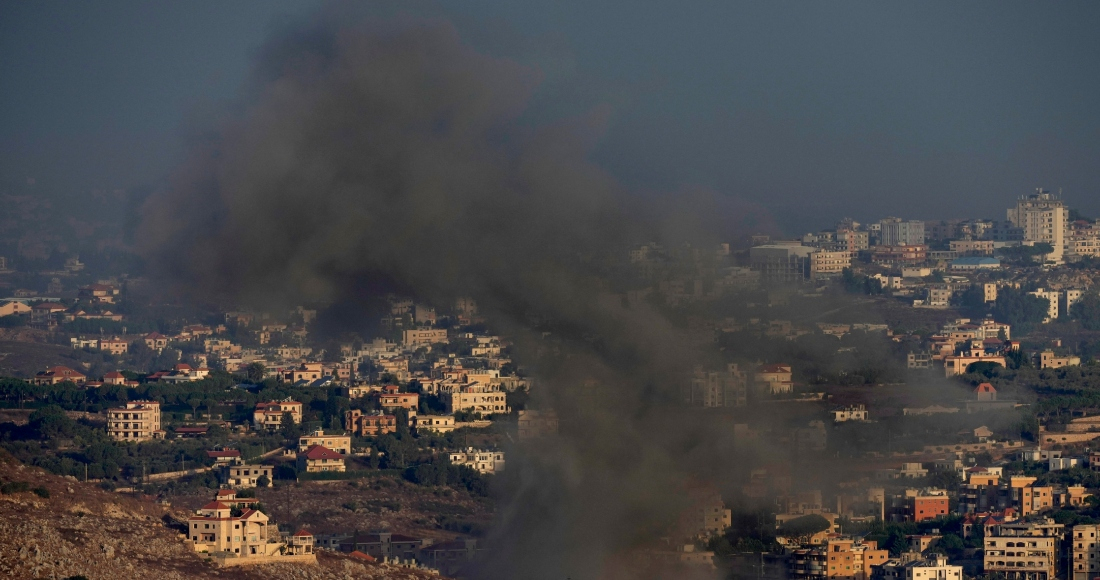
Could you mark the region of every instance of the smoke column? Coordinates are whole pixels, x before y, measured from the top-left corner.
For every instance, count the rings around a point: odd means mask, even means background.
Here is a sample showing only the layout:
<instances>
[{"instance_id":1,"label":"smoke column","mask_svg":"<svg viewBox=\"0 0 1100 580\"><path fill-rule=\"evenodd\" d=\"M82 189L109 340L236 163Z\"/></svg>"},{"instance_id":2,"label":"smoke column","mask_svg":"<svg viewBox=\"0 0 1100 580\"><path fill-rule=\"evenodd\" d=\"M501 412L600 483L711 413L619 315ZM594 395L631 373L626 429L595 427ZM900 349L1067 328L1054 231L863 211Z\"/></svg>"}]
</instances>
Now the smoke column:
<instances>
[{"instance_id":1,"label":"smoke column","mask_svg":"<svg viewBox=\"0 0 1100 580\"><path fill-rule=\"evenodd\" d=\"M512 450L504 483L507 492L481 573L485 578L625 578L616 558L662 534L682 508L680 491L697 465L721 471L731 442L668 410L680 385L701 357L679 331L647 306L626 307L599 283L601 273L648 229L613 178L586 158L609 113L604 109L546 126L530 126L522 118L542 78L539 69L471 49L447 21L419 18L368 19L341 7L329 7L310 21L276 35L264 49L238 107L195 142L191 157L145 205L139 236L151 266L195 294L265 304L303 300L354 301L379 283L440 304L462 294L474 297L495 328L516 340L521 360L540 360L538 397L562 415L562 434ZM546 356L542 322L552 327L558 356Z\"/></svg>"}]
</instances>

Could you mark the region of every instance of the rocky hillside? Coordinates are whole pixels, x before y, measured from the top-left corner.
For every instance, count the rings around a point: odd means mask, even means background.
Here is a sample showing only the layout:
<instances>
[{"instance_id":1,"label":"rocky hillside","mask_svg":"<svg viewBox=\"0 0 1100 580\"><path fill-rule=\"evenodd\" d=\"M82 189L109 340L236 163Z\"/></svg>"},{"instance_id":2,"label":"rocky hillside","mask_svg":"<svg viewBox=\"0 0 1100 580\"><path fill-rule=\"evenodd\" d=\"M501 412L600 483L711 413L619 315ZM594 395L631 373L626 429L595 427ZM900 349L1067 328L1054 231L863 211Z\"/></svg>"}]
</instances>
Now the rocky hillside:
<instances>
[{"instance_id":1,"label":"rocky hillside","mask_svg":"<svg viewBox=\"0 0 1100 580\"><path fill-rule=\"evenodd\" d=\"M349 579L353 578L426 580L440 577L420 571L365 563L340 555L320 552L317 565L285 564L219 569L191 550L173 525L188 515L144 499L135 499L23 465L4 453L0 458L0 551L0 578L37 578L62 579L82 576L90 580L147 579L233 578L265 580L298 579Z\"/></svg>"}]
</instances>

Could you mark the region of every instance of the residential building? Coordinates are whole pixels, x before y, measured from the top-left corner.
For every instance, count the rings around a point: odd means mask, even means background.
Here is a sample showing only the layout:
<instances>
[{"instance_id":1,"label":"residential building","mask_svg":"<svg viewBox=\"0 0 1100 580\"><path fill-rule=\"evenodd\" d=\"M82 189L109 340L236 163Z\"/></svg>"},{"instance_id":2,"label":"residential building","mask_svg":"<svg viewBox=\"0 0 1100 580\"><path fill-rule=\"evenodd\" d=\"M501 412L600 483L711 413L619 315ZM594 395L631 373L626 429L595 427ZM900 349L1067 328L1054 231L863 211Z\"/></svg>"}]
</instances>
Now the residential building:
<instances>
[{"instance_id":1,"label":"residential building","mask_svg":"<svg viewBox=\"0 0 1100 580\"><path fill-rule=\"evenodd\" d=\"M256 487L260 485L260 478L266 477L266 486L270 488L273 484L273 465L248 464L237 462L232 462L220 467L219 473L222 483L231 487L241 489Z\"/></svg>"},{"instance_id":2,"label":"residential building","mask_svg":"<svg viewBox=\"0 0 1100 580\"><path fill-rule=\"evenodd\" d=\"M298 454L297 459L297 469L300 471L311 472L344 472L346 469L344 455L332 450L319 445L314 445L304 452Z\"/></svg>"},{"instance_id":3,"label":"residential building","mask_svg":"<svg viewBox=\"0 0 1100 580\"><path fill-rule=\"evenodd\" d=\"M32 308L22 301L16 300L8 300L0 304L0 317L14 315L26 314L31 312Z\"/></svg>"},{"instance_id":4,"label":"residential building","mask_svg":"<svg viewBox=\"0 0 1100 580\"><path fill-rule=\"evenodd\" d=\"M282 542L276 526L270 525L268 517L262 512L247 508L238 517L231 516L232 508L222 502L214 501L205 505L187 520L188 536L196 551L208 553L225 552L242 557L260 557L277 555L284 546Z\"/></svg>"},{"instance_id":5,"label":"residential building","mask_svg":"<svg viewBox=\"0 0 1100 580\"><path fill-rule=\"evenodd\" d=\"M414 422L417 433L433 432L442 434L450 432L455 429L455 419L453 415L417 415ZM525 411L520 411L521 414Z\"/></svg>"},{"instance_id":6,"label":"residential building","mask_svg":"<svg viewBox=\"0 0 1100 580\"><path fill-rule=\"evenodd\" d=\"M915 246L925 244L925 225L923 221L915 220L904 221L898 218L885 218L879 222L880 227L879 246Z\"/></svg>"},{"instance_id":7,"label":"residential building","mask_svg":"<svg viewBox=\"0 0 1100 580\"><path fill-rule=\"evenodd\" d=\"M696 367L690 386L688 402L692 404L707 407L735 407L744 406L747 402L747 383L745 374L736 363L729 363L725 371L704 371L702 367Z\"/></svg>"},{"instance_id":8,"label":"residential building","mask_svg":"<svg viewBox=\"0 0 1100 580\"><path fill-rule=\"evenodd\" d=\"M1035 193L1020 197L1015 207L1007 209L1007 218L1014 225L1023 229L1024 240L1049 244L1053 250L1045 259L1058 263L1062 263L1069 234L1068 210L1058 196L1038 188Z\"/></svg>"},{"instance_id":9,"label":"residential building","mask_svg":"<svg viewBox=\"0 0 1100 580\"><path fill-rule=\"evenodd\" d=\"M913 560L893 559L889 560L876 571L875 580L963 580L962 566L949 565L947 557L941 554L932 554L926 559Z\"/></svg>"},{"instance_id":10,"label":"residential building","mask_svg":"<svg viewBox=\"0 0 1100 580\"><path fill-rule=\"evenodd\" d=\"M510 413L511 408L507 406L506 393L491 387L475 384L451 393L450 398L444 397L447 406L446 411L451 414L460 411L466 411L486 415Z\"/></svg>"},{"instance_id":11,"label":"residential building","mask_svg":"<svg viewBox=\"0 0 1100 580\"><path fill-rule=\"evenodd\" d=\"M1071 543L1069 569L1066 580L1091 580L1100 574L1100 525L1077 525L1072 527L1067 539Z\"/></svg>"},{"instance_id":12,"label":"residential building","mask_svg":"<svg viewBox=\"0 0 1100 580\"><path fill-rule=\"evenodd\" d=\"M448 338L446 329L409 329L403 331L403 344L407 347L415 347L447 342Z\"/></svg>"},{"instance_id":13,"label":"residential building","mask_svg":"<svg viewBox=\"0 0 1100 580\"><path fill-rule=\"evenodd\" d=\"M851 254L849 250L829 251L820 249L810 254L810 265L811 277L815 279L834 277L840 275L844 269L851 267Z\"/></svg>"},{"instance_id":14,"label":"residential building","mask_svg":"<svg viewBox=\"0 0 1100 580\"><path fill-rule=\"evenodd\" d=\"M345 539L339 543L339 550L348 553L355 551L361 552L379 560L390 558L396 558L404 560L414 559L421 560L421 550L433 544L432 540L387 532L381 532L370 534L357 533Z\"/></svg>"},{"instance_id":15,"label":"residential building","mask_svg":"<svg viewBox=\"0 0 1100 580\"><path fill-rule=\"evenodd\" d=\"M396 388L393 392L386 392L385 390L378 395L380 404L384 411L393 412L398 409L403 409L407 411L410 417L415 417L419 404L419 395L416 393L410 393L396 392Z\"/></svg>"},{"instance_id":16,"label":"residential building","mask_svg":"<svg viewBox=\"0 0 1100 580\"><path fill-rule=\"evenodd\" d=\"M750 251L750 268L754 271L760 272L761 279L765 281L794 282L800 282L806 280L811 274L811 255L818 249L807 246L802 246L798 241L788 243L777 243L752 247Z\"/></svg>"},{"instance_id":17,"label":"residential building","mask_svg":"<svg viewBox=\"0 0 1100 580\"><path fill-rule=\"evenodd\" d=\"M1047 290L1043 288L1039 288L1038 290L1030 292L1028 294L1045 300L1049 302L1048 311L1043 323L1047 323L1053 320L1059 318L1060 292L1053 290Z\"/></svg>"},{"instance_id":18,"label":"residential building","mask_svg":"<svg viewBox=\"0 0 1100 580\"><path fill-rule=\"evenodd\" d=\"M159 352L167 346L169 341L168 337L163 335L158 332L151 332L143 337L143 341L145 342L146 346L155 351Z\"/></svg>"},{"instance_id":19,"label":"residential building","mask_svg":"<svg viewBox=\"0 0 1100 580\"><path fill-rule=\"evenodd\" d=\"M984 543L983 565L985 574L999 574L1008 580L1055 580L1060 568L1061 541L1064 526L1048 519L1042 522L1020 523L1007 523L994 526L985 534Z\"/></svg>"},{"instance_id":20,"label":"residential building","mask_svg":"<svg viewBox=\"0 0 1100 580\"><path fill-rule=\"evenodd\" d=\"M914 369L927 369L932 368L932 363L933 361L931 352L910 352L907 356L907 368Z\"/></svg>"},{"instance_id":21,"label":"residential building","mask_svg":"<svg viewBox=\"0 0 1100 580\"><path fill-rule=\"evenodd\" d=\"M945 374L947 378L966 373L969 366L975 363L993 363L1003 367L1007 365L1003 356L995 355L987 355L981 352L972 352L969 354L964 354L956 356L946 356L944 359Z\"/></svg>"},{"instance_id":22,"label":"residential building","mask_svg":"<svg viewBox=\"0 0 1100 580\"><path fill-rule=\"evenodd\" d=\"M998 269L1002 266L999 259L987 257L961 257L952 261L950 265L950 270L963 271L992 270Z\"/></svg>"},{"instance_id":23,"label":"residential building","mask_svg":"<svg viewBox=\"0 0 1100 580\"><path fill-rule=\"evenodd\" d=\"M291 421L299 425L302 420L302 403L288 399L278 401L256 403L253 419L255 428L272 430L277 429L281 426L284 414L289 412Z\"/></svg>"},{"instance_id":24,"label":"residential building","mask_svg":"<svg viewBox=\"0 0 1100 580\"><path fill-rule=\"evenodd\" d=\"M241 454L239 450L233 449L218 449L206 451L207 457L215 461L215 466L232 464L241 462Z\"/></svg>"},{"instance_id":25,"label":"residential building","mask_svg":"<svg viewBox=\"0 0 1100 580\"><path fill-rule=\"evenodd\" d=\"M789 393L793 392L793 384L792 380L793 374L791 365L783 364L771 364L758 367L754 374L754 380L756 384L762 386L765 391L773 395Z\"/></svg>"},{"instance_id":26,"label":"residential building","mask_svg":"<svg viewBox=\"0 0 1100 580\"><path fill-rule=\"evenodd\" d=\"M839 580L865 580L870 578L875 567L885 564L889 557L889 550L879 549L876 542L872 540L840 539L830 539L825 546L826 559L825 564L825 578L835 578Z\"/></svg>"},{"instance_id":27,"label":"residential building","mask_svg":"<svg viewBox=\"0 0 1100 580\"><path fill-rule=\"evenodd\" d=\"M912 521L917 522L935 519L942 517L946 517L949 511L949 499L946 491L939 489L925 489L919 491L908 498L909 508L912 515Z\"/></svg>"},{"instance_id":28,"label":"residential building","mask_svg":"<svg viewBox=\"0 0 1100 580\"><path fill-rule=\"evenodd\" d=\"M103 383L109 385L124 385L128 382L126 376L116 370L108 373L103 376Z\"/></svg>"},{"instance_id":29,"label":"residential building","mask_svg":"<svg viewBox=\"0 0 1100 580\"><path fill-rule=\"evenodd\" d=\"M913 264L923 262L928 259L928 250L926 245L881 245L873 248L872 253L872 262L880 264Z\"/></svg>"},{"instance_id":30,"label":"residential building","mask_svg":"<svg viewBox=\"0 0 1100 580\"><path fill-rule=\"evenodd\" d=\"M365 413L357 409L352 409L345 412L345 430L362 437L383 435L396 432L396 417L392 415L374 414Z\"/></svg>"},{"instance_id":31,"label":"residential building","mask_svg":"<svg viewBox=\"0 0 1100 580\"><path fill-rule=\"evenodd\" d=\"M1056 356L1052 350L1047 350L1040 353L1040 368L1044 369L1049 368L1061 368L1067 366L1076 366L1081 364L1081 359L1077 356Z\"/></svg>"},{"instance_id":32,"label":"residential building","mask_svg":"<svg viewBox=\"0 0 1100 580\"><path fill-rule=\"evenodd\" d=\"M505 463L503 451L496 451L476 450L471 447L463 451L453 452L449 454L450 462L455 465L465 465L481 473L495 473L503 471Z\"/></svg>"},{"instance_id":33,"label":"residential building","mask_svg":"<svg viewBox=\"0 0 1100 580\"><path fill-rule=\"evenodd\" d=\"M161 415L159 402L153 401L132 401L127 403L122 407L107 409L107 432L111 438L117 441L130 441L137 442L164 438L165 432L161 428Z\"/></svg>"},{"instance_id":34,"label":"residential building","mask_svg":"<svg viewBox=\"0 0 1100 580\"><path fill-rule=\"evenodd\" d=\"M868 413L864 404L856 404L832 410L834 423L839 423L853 421L863 422L868 420Z\"/></svg>"},{"instance_id":35,"label":"residential building","mask_svg":"<svg viewBox=\"0 0 1100 580\"><path fill-rule=\"evenodd\" d=\"M323 429L318 429L307 435L303 435L299 438L298 451L303 452L307 451L310 447L319 445L342 454L351 454L351 449L352 437L343 433L337 434L325 434Z\"/></svg>"},{"instance_id":36,"label":"residential building","mask_svg":"<svg viewBox=\"0 0 1100 580\"><path fill-rule=\"evenodd\" d=\"M87 376L80 372L65 366L55 366L37 374L31 381L37 385L51 385L66 382L70 382L80 386L87 381Z\"/></svg>"},{"instance_id":37,"label":"residential building","mask_svg":"<svg viewBox=\"0 0 1100 580\"><path fill-rule=\"evenodd\" d=\"M961 255L974 255L991 256L994 252L994 242L990 240L953 240L949 242L950 250L956 252Z\"/></svg>"}]
</instances>

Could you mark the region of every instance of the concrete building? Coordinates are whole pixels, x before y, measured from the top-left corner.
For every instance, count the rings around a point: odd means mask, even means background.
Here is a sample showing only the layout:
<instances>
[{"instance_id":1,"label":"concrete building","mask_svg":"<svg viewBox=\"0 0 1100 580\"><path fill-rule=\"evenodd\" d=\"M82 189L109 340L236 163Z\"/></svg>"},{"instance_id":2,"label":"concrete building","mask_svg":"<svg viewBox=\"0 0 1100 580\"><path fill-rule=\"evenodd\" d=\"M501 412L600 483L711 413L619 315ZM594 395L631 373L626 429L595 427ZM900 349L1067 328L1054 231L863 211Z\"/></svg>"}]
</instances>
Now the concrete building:
<instances>
[{"instance_id":1,"label":"concrete building","mask_svg":"<svg viewBox=\"0 0 1100 580\"><path fill-rule=\"evenodd\" d=\"M791 365L781 364L770 364L761 366L757 368L754 374L754 382L766 392L773 395L789 393L793 392L792 369Z\"/></svg>"},{"instance_id":2,"label":"concrete building","mask_svg":"<svg viewBox=\"0 0 1100 580\"><path fill-rule=\"evenodd\" d=\"M220 467L219 472L221 481L228 486L241 489L259 487L261 477L267 477L266 486L270 488L273 484L273 466L267 465L236 463L231 463Z\"/></svg>"},{"instance_id":3,"label":"concrete building","mask_svg":"<svg viewBox=\"0 0 1100 580\"><path fill-rule=\"evenodd\" d=\"M1053 368L1061 368L1067 366L1076 366L1081 364L1081 359L1077 356L1064 356L1062 357L1056 356L1052 350L1047 350L1040 353L1040 369Z\"/></svg>"},{"instance_id":4,"label":"concrete building","mask_svg":"<svg viewBox=\"0 0 1100 580\"><path fill-rule=\"evenodd\" d=\"M739 407L747 404L747 378L745 374L736 363L729 363L725 371L705 371L701 368L696 369L691 381L688 402L694 405L711 408L716 407Z\"/></svg>"},{"instance_id":5,"label":"concrete building","mask_svg":"<svg viewBox=\"0 0 1100 580\"><path fill-rule=\"evenodd\" d=\"M832 251L820 249L810 254L810 265L811 277L815 279L820 279L834 277L840 275L844 269L851 267L851 254L848 250Z\"/></svg>"},{"instance_id":6,"label":"concrete building","mask_svg":"<svg viewBox=\"0 0 1100 580\"><path fill-rule=\"evenodd\" d=\"M1008 580L1054 580L1060 567L1060 547L1064 526L1048 519L1042 522L1020 523L1007 523L994 526L985 536L983 562L985 574L1001 574Z\"/></svg>"},{"instance_id":7,"label":"concrete building","mask_svg":"<svg viewBox=\"0 0 1100 580\"><path fill-rule=\"evenodd\" d=\"M507 405L505 392L483 385L475 384L463 388L456 392L452 392L449 398L445 397L445 401L447 405L447 412L452 414L459 411L467 411L484 415L488 415L504 413L510 413L511 409Z\"/></svg>"},{"instance_id":8,"label":"concrete building","mask_svg":"<svg viewBox=\"0 0 1100 580\"><path fill-rule=\"evenodd\" d=\"M1035 291L1029 292L1028 294L1045 300L1049 303L1047 315L1043 323L1047 323L1058 318L1060 313L1059 307L1060 303L1061 293L1055 290L1048 290L1040 288Z\"/></svg>"},{"instance_id":9,"label":"concrete building","mask_svg":"<svg viewBox=\"0 0 1100 580\"><path fill-rule=\"evenodd\" d=\"M801 245L798 241L790 243L777 243L752 247L750 251L750 268L754 271L759 272L762 281L795 282L803 281L810 277L812 264L811 256L818 249Z\"/></svg>"},{"instance_id":10,"label":"concrete building","mask_svg":"<svg viewBox=\"0 0 1100 580\"><path fill-rule=\"evenodd\" d=\"M834 423L839 423L853 421L868 421L868 413L864 404L856 404L832 410Z\"/></svg>"},{"instance_id":11,"label":"concrete building","mask_svg":"<svg viewBox=\"0 0 1100 580\"><path fill-rule=\"evenodd\" d=\"M546 435L557 434L559 427L559 420L556 411L552 410L522 410L518 412L518 436L520 440L537 438Z\"/></svg>"},{"instance_id":12,"label":"concrete building","mask_svg":"<svg viewBox=\"0 0 1100 580\"><path fill-rule=\"evenodd\" d=\"M410 329L403 331L403 344L407 347L413 347L424 346L439 343L446 343L448 339L447 329Z\"/></svg>"},{"instance_id":13,"label":"concrete building","mask_svg":"<svg viewBox=\"0 0 1100 580\"><path fill-rule=\"evenodd\" d=\"M299 425L302 420L302 403L288 399L278 401L256 403L253 418L255 429L277 430L282 424L284 414L289 412L291 421Z\"/></svg>"},{"instance_id":14,"label":"concrete building","mask_svg":"<svg viewBox=\"0 0 1100 580\"><path fill-rule=\"evenodd\" d=\"M214 501L203 506L187 521L188 537L196 551L205 553L226 552L242 558L272 556L277 555L284 546L276 526L270 525L268 517L262 512L246 508L240 516L231 516L232 508L224 503Z\"/></svg>"},{"instance_id":15,"label":"concrete building","mask_svg":"<svg viewBox=\"0 0 1100 580\"><path fill-rule=\"evenodd\" d=\"M1091 580L1100 574L1100 532L1100 525L1077 525L1072 528L1068 538L1071 544L1070 549L1070 559L1067 576L1067 580Z\"/></svg>"},{"instance_id":16,"label":"concrete building","mask_svg":"<svg viewBox=\"0 0 1100 580\"><path fill-rule=\"evenodd\" d=\"M1057 195L1038 188L1035 193L1019 197L1016 206L1007 210L1007 218L1014 225L1023 229L1023 240L1050 244L1052 252L1046 256L1046 260L1058 263L1063 262L1069 231L1068 209Z\"/></svg>"},{"instance_id":17,"label":"concrete building","mask_svg":"<svg viewBox=\"0 0 1100 580\"><path fill-rule=\"evenodd\" d=\"M297 455L297 469L300 471L311 472L343 472L346 470L345 459L343 455L332 450L319 445L314 445L304 452Z\"/></svg>"},{"instance_id":18,"label":"concrete building","mask_svg":"<svg viewBox=\"0 0 1100 580\"><path fill-rule=\"evenodd\" d=\"M351 454L351 449L352 437L343 433L338 435L334 434L326 434L323 429L318 429L307 435L303 435L299 438L298 451L303 452L307 451L310 447L319 445L327 448L342 454Z\"/></svg>"},{"instance_id":19,"label":"concrete building","mask_svg":"<svg viewBox=\"0 0 1100 580\"><path fill-rule=\"evenodd\" d=\"M952 261L950 265L950 270L961 271L994 270L1001 268L1000 260L988 257L977 257L971 256L969 257L961 257Z\"/></svg>"},{"instance_id":20,"label":"concrete building","mask_svg":"<svg viewBox=\"0 0 1100 580\"><path fill-rule=\"evenodd\" d=\"M874 576L875 580L963 580L962 567L948 564L947 556L939 554L933 554L926 559L906 561L901 559L893 559L889 560L879 568Z\"/></svg>"},{"instance_id":21,"label":"concrete building","mask_svg":"<svg viewBox=\"0 0 1100 580\"><path fill-rule=\"evenodd\" d=\"M451 415L416 415L414 423L418 434L421 433L432 432L441 434L450 432L455 429L455 418ZM520 411L521 415L525 411Z\"/></svg>"},{"instance_id":22,"label":"concrete building","mask_svg":"<svg viewBox=\"0 0 1100 580\"><path fill-rule=\"evenodd\" d=\"M925 241L925 225L923 221L915 220L904 221L899 218L885 218L879 222L880 228L880 237L878 245L887 246L908 246L923 245Z\"/></svg>"},{"instance_id":23,"label":"concrete building","mask_svg":"<svg viewBox=\"0 0 1100 580\"><path fill-rule=\"evenodd\" d=\"M961 255L972 255L991 256L994 252L994 242L990 240L953 240L949 242L950 250L957 252Z\"/></svg>"},{"instance_id":24,"label":"concrete building","mask_svg":"<svg viewBox=\"0 0 1100 580\"><path fill-rule=\"evenodd\" d=\"M463 451L453 452L449 454L449 459L452 464L457 465L465 465L481 473L495 473L503 471L505 464L504 453L500 451L494 451L476 450L471 447Z\"/></svg>"},{"instance_id":25,"label":"concrete building","mask_svg":"<svg viewBox=\"0 0 1100 580\"><path fill-rule=\"evenodd\" d=\"M164 438L165 432L161 428L161 414L159 401L132 401L127 403L122 407L107 409L107 431L110 437L117 441L130 441L137 442Z\"/></svg>"},{"instance_id":26,"label":"concrete building","mask_svg":"<svg viewBox=\"0 0 1100 580\"><path fill-rule=\"evenodd\" d=\"M345 430L362 437L383 435L396 432L396 418L394 415L370 414L357 409L352 409L345 412Z\"/></svg>"}]
</instances>

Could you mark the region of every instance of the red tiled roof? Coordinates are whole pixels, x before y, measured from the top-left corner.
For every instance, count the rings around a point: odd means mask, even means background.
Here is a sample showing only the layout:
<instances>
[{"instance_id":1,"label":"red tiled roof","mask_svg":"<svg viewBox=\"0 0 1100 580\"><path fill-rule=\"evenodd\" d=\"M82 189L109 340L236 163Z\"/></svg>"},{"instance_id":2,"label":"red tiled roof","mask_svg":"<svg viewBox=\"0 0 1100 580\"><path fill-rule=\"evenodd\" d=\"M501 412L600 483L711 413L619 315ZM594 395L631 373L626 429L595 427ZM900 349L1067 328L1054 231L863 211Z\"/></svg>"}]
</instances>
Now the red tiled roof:
<instances>
[{"instance_id":1,"label":"red tiled roof","mask_svg":"<svg viewBox=\"0 0 1100 580\"><path fill-rule=\"evenodd\" d=\"M125 378L125 376L121 373L117 371L112 371L112 372L105 374L103 378L105 379L110 378Z\"/></svg>"},{"instance_id":2,"label":"red tiled roof","mask_svg":"<svg viewBox=\"0 0 1100 580\"><path fill-rule=\"evenodd\" d=\"M294 534L293 533L293 537L312 537L312 534L307 531L304 529L300 529L299 531Z\"/></svg>"},{"instance_id":3,"label":"red tiled roof","mask_svg":"<svg viewBox=\"0 0 1100 580\"><path fill-rule=\"evenodd\" d=\"M359 551L355 550L348 555L353 558L361 559L370 562L375 562L376 560L375 558L369 555Z\"/></svg>"},{"instance_id":4,"label":"red tiled roof","mask_svg":"<svg viewBox=\"0 0 1100 580\"><path fill-rule=\"evenodd\" d=\"M206 510L226 510L230 509L230 507L218 501L213 501L200 508Z\"/></svg>"},{"instance_id":5,"label":"red tiled roof","mask_svg":"<svg viewBox=\"0 0 1100 580\"><path fill-rule=\"evenodd\" d=\"M758 368L756 372L769 373L781 373L790 372L790 365L778 364L772 364L770 365L764 365Z\"/></svg>"},{"instance_id":6,"label":"red tiled roof","mask_svg":"<svg viewBox=\"0 0 1100 580\"><path fill-rule=\"evenodd\" d=\"M218 490L216 494L217 497L236 496L236 490Z\"/></svg>"},{"instance_id":7,"label":"red tiled roof","mask_svg":"<svg viewBox=\"0 0 1100 580\"><path fill-rule=\"evenodd\" d=\"M206 452L207 456L211 458L230 457L240 457L240 453L239 450L229 449L231 450L222 450L208 451Z\"/></svg>"},{"instance_id":8,"label":"red tiled roof","mask_svg":"<svg viewBox=\"0 0 1100 580\"><path fill-rule=\"evenodd\" d=\"M307 451L302 454L307 460L332 459L344 459L343 455L320 445L315 445L310 447Z\"/></svg>"},{"instance_id":9,"label":"red tiled roof","mask_svg":"<svg viewBox=\"0 0 1100 580\"><path fill-rule=\"evenodd\" d=\"M979 393L995 393L997 392L993 385L989 383L981 383L976 387L974 392Z\"/></svg>"}]
</instances>

